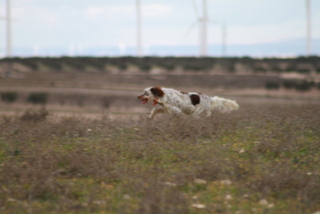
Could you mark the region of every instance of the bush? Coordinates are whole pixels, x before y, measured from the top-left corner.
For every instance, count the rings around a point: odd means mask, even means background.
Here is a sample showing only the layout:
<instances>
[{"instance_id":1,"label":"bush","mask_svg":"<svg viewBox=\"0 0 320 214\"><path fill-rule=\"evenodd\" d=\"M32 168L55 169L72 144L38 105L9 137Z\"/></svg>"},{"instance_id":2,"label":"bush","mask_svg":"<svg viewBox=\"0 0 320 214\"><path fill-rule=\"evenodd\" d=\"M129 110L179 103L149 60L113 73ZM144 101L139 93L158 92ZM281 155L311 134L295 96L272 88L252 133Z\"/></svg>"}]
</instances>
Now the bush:
<instances>
[{"instance_id":1,"label":"bush","mask_svg":"<svg viewBox=\"0 0 320 214\"><path fill-rule=\"evenodd\" d=\"M275 90L279 89L280 86L279 83L270 81L267 81L265 84L265 88L269 90Z\"/></svg>"},{"instance_id":2,"label":"bush","mask_svg":"<svg viewBox=\"0 0 320 214\"><path fill-rule=\"evenodd\" d=\"M287 80L283 82L283 84L284 88L289 89L294 88L295 84L295 81L289 80Z\"/></svg>"},{"instance_id":3,"label":"bush","mask_svg":"<svg viewBox=\"0 0 320 214\"><path fill-rule=\"evenodd\" d=\"M258 67L254 69L254 72L267 72L267 69L262 67Z\"/></svg>"},{"instance_id":4,"label":"bush","mask_svg":"<svg viewBox=\"0 0 320 214\"><path fill-rule=\"evenodd\" d=\"M298 91L307 91L311 89L312 85L310 82L304 80L304 81L299 82L295 84L295 89Z\"/></svg>"},{"instance_id":5,"label":"bush","mask_svg":"<svg viewBox=\"0 0 320 214\"><path fill-rule=\"evenodd\" d=\"M300 73L305 74L310 73L310 70L308 69L299 69L297 70L299 74Z\"/></svg>"},{"instance_id":6,"label":"bush","mask_svg":"<svg viewBox=\"0 0 320 214\"><path fill-rule=\"evenodd\" d=\"M48 95L49 94L41 92L39 93L32 93L28 96L27 101L27 102L35 104L45 104L47 103L47 99Z\"/></svg>"},{"instance_id":7,"label":"bush","mask_svg":"<svg viewBox=\"0 0 320 214\"><path fill-rule=\"evenodd\" d=\"M15 92L4 92L0 94L1 96L1 101L9 103L11 103L15 101L16 101L16 100L18 96L19 95Z\"/></svg>"},{"instance_id":8,"label":"bush","mask_svg":"<svg viewBox=\"0 0 320 214\"><path fill-rule=\"evenodd\" d=\"M115 98L114 97L106 96L107 97L103 97L101 100L101 104L102 102L101 106L107 109L108 108L109 108L112 103L113 101L114 103Z\"/></svg>"},{"instance_id":9,"label":"bush","mask_svg":"<svg viewBox=\"0 0 320 214\"><path fill-rule=\"evenodd\" d=\"M42 61L42 63L50 68L57 70L61 70L62 68L62 66L59 59L53 58L43 58Z\"/></svg>"},{"instance_id":10,"label":"bush","mask_svg":"<svg viewBox=\"0 0 320 214\"><path fill-rule=\"evenodd\" d=\"M25 58L27 59L23 59L21 62L22 64L28 67L33 70L38 70L38 61L37 63L38 59L36 58Z\"/></svg>"},{"instance_id":11,"label":"bush","mask_svg":"<svg viewBox=\"0 0 320 214\"><path fill-rule=\"evenodd\" d=\"M31 111L27 110L20 118L21 121L32 122L36 122L45 120L49 114L49 112L44 108L43 108L38 111L39 112Z\"/></svg>"},{"instance_id":12,"label":"bush","mask_svg":"<svg viewBox=\"0 0 320 214\"><path fill-rule=\"evenodd\" d=\"M119 69L122 70L122 71L127 69L128 68L127 64L123 63L119 63L118 66Z\"/></svg>"}]
</instances>

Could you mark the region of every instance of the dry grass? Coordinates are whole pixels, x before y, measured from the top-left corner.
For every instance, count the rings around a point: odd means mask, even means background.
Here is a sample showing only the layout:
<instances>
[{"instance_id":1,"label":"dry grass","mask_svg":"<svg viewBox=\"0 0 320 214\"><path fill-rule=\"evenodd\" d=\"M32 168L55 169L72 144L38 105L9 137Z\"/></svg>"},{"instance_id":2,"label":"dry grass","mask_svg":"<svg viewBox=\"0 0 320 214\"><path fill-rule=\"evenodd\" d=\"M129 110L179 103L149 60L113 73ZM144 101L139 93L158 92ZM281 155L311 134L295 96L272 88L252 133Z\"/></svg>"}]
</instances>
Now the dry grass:
<instances>
[{"instance_id":1,"label":"dry grass","mask_svg":"<svg viewBox=\"0 0 320 214\"><path fill-rule=\"evenodd\" d=\"M220 213L310 213L320 210L320 116L319 105L314 104L250 105L243 104L239 111L228 114L216 113L210 118L200 120L163 118L148 121L143 118L138 120L126 119L113 120L103 117L99 120L89 120L79 117L74 117L57 120L48 119L42 111L27 114L41 119L29 119L2 117L0 124L0 213L135 213L139 214Z\"/></svg>"}]
</instances>

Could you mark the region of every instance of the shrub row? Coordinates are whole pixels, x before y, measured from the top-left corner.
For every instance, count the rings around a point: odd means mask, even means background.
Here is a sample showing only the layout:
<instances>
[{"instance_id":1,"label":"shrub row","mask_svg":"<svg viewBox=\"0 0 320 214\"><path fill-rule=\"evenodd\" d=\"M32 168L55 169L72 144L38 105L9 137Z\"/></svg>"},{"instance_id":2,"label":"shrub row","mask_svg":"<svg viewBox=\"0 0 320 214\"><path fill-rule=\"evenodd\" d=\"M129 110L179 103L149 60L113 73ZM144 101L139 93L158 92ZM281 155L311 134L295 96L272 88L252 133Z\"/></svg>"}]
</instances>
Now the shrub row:
<instances>
[{"instance_id":1,"label":"shrub row","mask_svg":"<svg viewBox=\"0 0 320 214\"><path fill-rule=\"evenodd\" d=\"M15 92L3 92L0 94L1 100L2 101L7 103L11 103L16 101L18 97L18 94Z\"/></svg>"},{"instance_id":2,"label":"shrub row","mask_svg":"<svg viewBox=\"0 0 320 214\"><path fill-rule=\"evenodd\" d=\"M316 88L320 90L320 82L316 83L314 81L300 80L286 80L282 82L284 83L275 82L271 81L267 81L265 84L265 88L269 90L276 90L282 87L286 89L294 89L298 91L307 91L313 88Z\"/></svg>"},{"instance_id":3,"label":"shrub row","mask_svg":"<svg viewBox=\"0 0 320 214\"><path fill-rule=\"evenodd\" d=\"M126 97L111 95L106 95L102 96L98 95L92 95L88 96L81 94L50 94L50 103L57 103L61 105L72 105L80 107L84 107L85 103L90 103L90 105L95 105L100 106L104 108L109 108L113 102L118 101L123 101L129 99ZM28 103L44 105L48 103L49 94L44 92L33 92L26 96L26 98L20 98ZM17 101L20 95L16 92L10 91L5 92L0 92L0 101L7 103L12 103ZM23 97L25 96L20 96Z\"/></svg>"},{"instance_id":4,"label":"shrub row","mask_svg":"<svg viewBox=\"0 0 320 214\"><path fill-rule=\"evenodd\" d=\"M301 57L284 59L272 58L254 59L256 58L242 57L216 58L209 57L131 57L129 56L125 57L63 57L55 58L47 57L17 58L5 58L0 60L0 62L15 62L23 64L33 70L40 70L39 64L41 64L51 68L54 70L59 71L63 70L63 65L67 65L79 71L85 71L88 66L93 67L104 72L107 65L111 65L117 67L121 70L127 70L130 65L134 65L143 71L150 71L155 66L160 67L168 71L172 70L179 67L185 70L200 71L205 71L213 68L217 66L223 71L231 72L235 70L236 65L239 63L249 70L255 72L264 72L268 71L279 72L292 72L307 73L314 70L320 74L320 62L319 64L320 57L315 56L309 57Z\"/></svg>"},{"instance_id":5,"label":"shrub row","mask_svg":"<svg viewBox=\"0 0 320 214\"><path fill-rule=\"evenodd\" d=\"M48 94L47 93L39 92L34 92L36 93L32 93L27 97L27 101L28 103L37 104L43 104L43 105L47 103L48 98ZM11 103L15 102L18 98L18 93L16 92L9 91L7 92L2 92L0 93L1 101L7 103Z\"/></svg>"}]
</instances>

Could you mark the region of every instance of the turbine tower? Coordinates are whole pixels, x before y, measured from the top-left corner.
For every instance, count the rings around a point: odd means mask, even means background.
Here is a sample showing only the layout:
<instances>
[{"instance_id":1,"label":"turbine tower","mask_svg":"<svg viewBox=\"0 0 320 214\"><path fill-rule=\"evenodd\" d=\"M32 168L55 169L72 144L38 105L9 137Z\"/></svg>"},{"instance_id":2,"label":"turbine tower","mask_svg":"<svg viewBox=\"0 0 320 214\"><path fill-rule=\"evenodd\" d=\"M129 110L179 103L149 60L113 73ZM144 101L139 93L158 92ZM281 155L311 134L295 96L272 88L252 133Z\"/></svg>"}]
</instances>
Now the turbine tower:
<instances>
[{"instance_id":1,"label":"turbine tower","mask_svg":"<svg viewBox=\"0 0 320 214\"><path fill-rule=\"evenodd\" d=\"M11 39L11 15L10 0L6 0L6 55L8 58L12 56Z\"/></svg>"},{"instance_id":2,"label":"turbine tower","mask_svg":"<svg viewBox=\"0 0 320 214\"><path fill-rule=\"evenodd\" d=\"M227 42L227 32L226 25L224 22L222 25L222 57L226 57L226 53L227 49L226 50Z\"/></svg>"},{"instance_id":3,"label":"turbine tower","mask_svg":"<svg viewBox=\"0 0 320 214\"><path fill-rule=\"evenodd\" d=\"M208 46L207 41L207 24L208 20L207 9L207 5L206 0L203 0L202 10L203 14L203 17L199 19L201 28L199 32L200 32L200 56L207 56L208 52L208 48L206 47Z\"/></svg>"},{"instance_id":4,"label":"turbine tower","mask_svg":"<svg viewBox=\"0 0 320 214\"><path fill-rule=\"evenodd\" d=\"M135 39L137 39L136 50L136 55L139 57L143 56L142 55L142 41L141 24L141 7L140 0L136 0L136 5L137 21L137 30L136 34L137 38Z\"/></svg>"},{"instance_id":5,"label":"turbine tower","mask_svg":"<svg viewBox=\"0 0 320 214\"><path fill-rule=\"evenodd\" d=\"M310 0L306 0L306 54L307 56L311 55L311 15Z\"/></svg>"}]
</instances>

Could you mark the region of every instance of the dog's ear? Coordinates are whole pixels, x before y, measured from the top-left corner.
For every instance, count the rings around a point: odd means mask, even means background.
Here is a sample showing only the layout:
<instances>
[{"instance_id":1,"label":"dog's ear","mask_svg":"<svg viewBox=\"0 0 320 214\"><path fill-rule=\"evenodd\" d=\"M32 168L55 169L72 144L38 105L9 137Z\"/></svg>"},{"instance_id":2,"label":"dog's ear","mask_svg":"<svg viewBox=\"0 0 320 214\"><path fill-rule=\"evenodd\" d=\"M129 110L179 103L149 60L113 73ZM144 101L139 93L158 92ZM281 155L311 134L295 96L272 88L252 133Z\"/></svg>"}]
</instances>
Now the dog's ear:
<instances>
[{"instance_id":1,"label":"dog's ear","mask_svg":"<svg viewBox=\"0 0 320 214\"><path fill-rule=\"evenodd\" d=\"M154 87L150 89L150 90L154 96L161 97L165 94L164 93L162 89L160 88L162 87Z\"/></svg>"}]
</instances>

